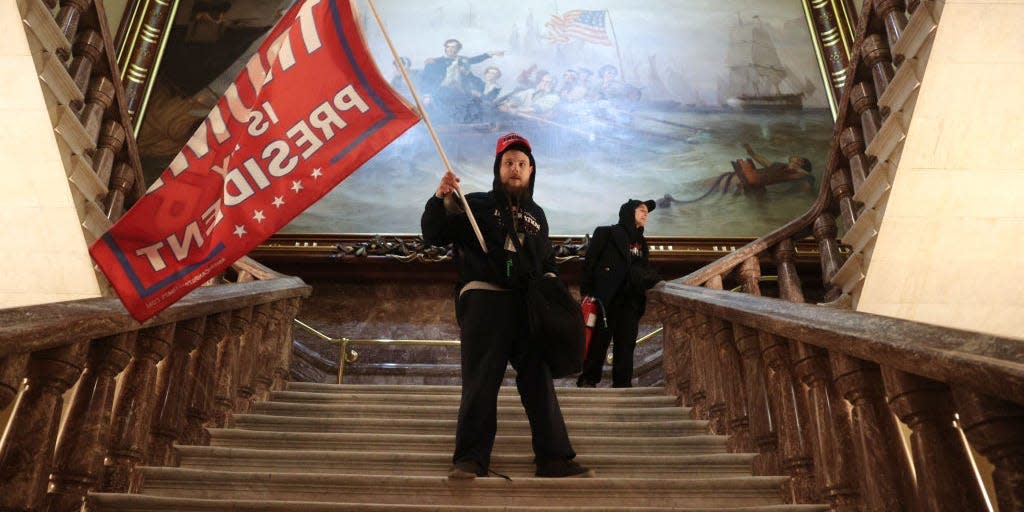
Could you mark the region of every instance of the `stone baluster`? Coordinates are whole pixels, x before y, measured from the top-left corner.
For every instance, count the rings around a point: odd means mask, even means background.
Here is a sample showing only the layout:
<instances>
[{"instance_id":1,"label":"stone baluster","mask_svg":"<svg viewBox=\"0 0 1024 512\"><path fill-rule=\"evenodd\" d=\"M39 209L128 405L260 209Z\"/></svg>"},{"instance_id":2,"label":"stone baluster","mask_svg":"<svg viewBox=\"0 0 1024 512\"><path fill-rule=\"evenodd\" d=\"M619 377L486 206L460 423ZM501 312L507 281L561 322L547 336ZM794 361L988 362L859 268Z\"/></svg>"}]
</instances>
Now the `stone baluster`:
<instances>
[{"instance_id":1,"label":"stone baluster","mask_svg":"<svg viewBox=\"0 0 1024 512\"><path fill-rule=\"evenodd\" d=\"M100 478L109 438L110 416L116 385L115 377L126 367L130 360L137 333L133 331L95 340L90 344L87 365L73 396L65 424L56 446L54 470L50 477L50 484L46 499L46 511L63 511L80 510L89 491L95 489Z\"/></svg>"},{"instance_id":2,"label":"stone baluster","mask_svg":"<svg viewBox=\"0 0 1024 512\"><path fill-rule=\"evenodd\" d=\"M860 510L860 501L857 486L856 460L853 455L850 419L847 409L834 385L829 365L828 354L825 350L799 342L793 342L791 346L793 366L798 379L807 387L806 397L812 435L817 479L822 488L824 498L836 512ZM781 299L803 304L804 297L795 265L795 251L792 239L784 239L776 246L774 251Z\"/></svg>"},{"instance_id":3,"label":"stone baluster","mask_svg":"<svg viewBox=\"0 0 1024 512\"><path fill-rule=\"evenodd\" d=\"M953 393L959 415L961 427L974 448L988 459L995 468L992 477L999 512L1024 512L1024 444L1021 433L1024 432L1024 407L1017 403L1013 403L961 389L955 389Z\"/></svg>"},{"instance_id":4,"label":"stone baluster","mask_svg":"<svg viewBox=\"0 0 1024 512\"><path fill-rule=\"evenodd\" d=\"M204 427L211 416L216 380L216 362L218 347L226 337L230 326L231 312L222 312L209 317L206 322L203 335L203 339L191 361L190 375L192 383L189 402L186 412L187 423L180 442L186 445L209 445L209 436Z\"/></svg>"},{"instance_id":5,"label":"stone baluster","mask_svg":"<svg viewBox=\"0 0 1024 512\"><path fill-rule=\"evenodd\" d=\"M282 301L266 304L268 313L266 323L263 332L263 338L258 346L258 358L253 377L254 395L254 400L265 400L269 399L274 377L275 356L280 353L279 344L279 329L281 312L285 305Z\"/></svg>"},{"instance_id":6,"label":"stone baluster","mask_svg":"<svg viewBox=\"0 0 1024 512\"><path fill-rule=\"evenodd\" d=\"M874 0L875 9L883 20L887 36L889 47L893 47L896 45L903 33L907 24L906 7L904 0Z\"/></svg>"},{"instance_id":7,"label":"stone baluster","mask_svg":"<svg viewBox=\"0 0 1024 512\"><path fill-rule=\"evenodd\" d=\"M147 446L151 421L156 399L157 366L170 352L176 324L170 323L141 330L138 334L133 358L121 379L121 390L112 415L110 448L105 464L102 489L107 492L137 492L142 477L136 467L147 464Z\"/></svg>"},{"instance_id":8,"label":"stone baluster","mask_svg":"<svg viewBox=\"0 0 1024 512\"><path fill-rule=\"evenodd\" d=\"M865 145L869 145L881 127L882 121L882 115L879 110L874 90L870 83L866 82L860 82L853 86L850 96L850 102L852 107L860 117L863 140Z\"/></svg>"},{"instance_id":9,"label":"stone baluster","mask_svg":"<svg viewBox=\"0 0 1024 512\"><path fill-rule=\"evenodd\" d=\"M870 171L870 164L868 156L864 153L866 146L862 132L851 126L844 129L839 136L839 143L841 151L846 158L849 164L849 169L854 189L859 189L866 178Z\"/></svg>"},{"instance_id":10,"label":"stone baluster","mask_svg":"<svg viewBox=\"0 0 1024 512\"><path fill-rule=\"evenodd\" d=\"M135 176L133 168L127 163L122 162L115 165L114 173L110 181L109 191L105 200L105 205L107 212L107 218L113 221L119 219L124 212L124 205L127 194L134 184Z\"/></svg>"},{"instance_id":11,"label":"stone baluster","mask_svg":"<svg viewBox=\"0 0 1024 512\"><path fill-rule=\"evenodd\" d=\"M722 322L716 322L714 318L703 314L697 314L700 337L699 345L702 355L702 364L704 368L707 415L710 433L722 435L727 433L726 426L727 421L726 404L726 398L723 391L721 369L718 363L718 339L727 333L719 332L723 329ZM711 279L718 279L720 288L720 278L716 277Z\"/></svg>"},{"instance_id":12,"label":"stone baluster","mask_svg":"<svg viewBox=\"0 0 1024 512\"><path fill-rule=\"evenodd\" d=\"M737 274L740 282L743 287L743 292L755 296L761 296L760 286L759 282L761 277L760 263L757 256L753 256L743 261L737 269Z\"/></svg>"},{"instance_id":13,"label":"stone baluster","mask_svg":"<svg viewBox=\"0 0 1024 512\"><path fill-rule=\"evenodd\" d=\"M743 385L741 357L736 347L731 323L712 317L710 326L713 333L713 341L716 352L715 363L718 369L720 391L725 399L724 423L725 431L729 436L728 449L733 452L750 452L753 446L750 440L749 423ZM713 276L706 285L709 288L719 290L723 288L721 276Z\"/></svg>"},{"instance_id":14,"label":"stone baluster","mask_svg":"<svg viewBox=\"0 0 1024 512\"><path fill-rule=\"evenodd\" d=\"M227 338L218 347L216 367L216 380L214 397L213 412L209 425L220 428L230 427L232 423L231 413L234 406L238 379L238 364L241 339L249 329L249 325L252 319L253 309L251 306L233 312Z\"/></svg>"},{"instance_id":15,"label":"stone baluster","mask_svg":"<svg viewBox=\"0 0 1024 512\"><path fill-rule=\"evenodd\" d=\"M103 54L104 48L104 43L101 35L98 31L89 29L79 33L74 42L74 54L68 68L69 74L83 95L88 94L88 87L93 69ZM82 108L80 104L70 106L76 111Z\"/></svg>"},{"instance_id":16,"label":"stone baluster","mask_svg":"<svg viewBox=\"0 0 1024 512\"><path fill-rule=\"evenodd\" d=\"M263 337L271 315L270 304L260 304L254 308L250 325L241 340L238 359L238 380L236 384L236 395L234 413L244 413L249 411L254 401L255 381L257 373L261 347L266 343Z\"/></svg>"},{"instance_id":17,"label":"stone baluster","mask_svg":"<svg viewBox=\"0 0 1024 512\"><path fill-rule=\"evenodd\" d=\"M917 478L917 503L921 510L947 512L988 509L977 483L967 450L955 425L955 421L952 395L945 384L883 367L883 378L890 405L893 411L911 430L910 440L913 463Z\"/></svg>"},{"instance_id":18,"label":"stone baluster","mask_svg":"<svg viewBox=\"0 0 1024 512\"><path fill-rule=\"evenodd\" d=\"M177 465L172 446L179 438L183 430L186 403L191 390L188 372L190 364L190 354L199 344L202 338L205 322L205 316L179 322L176 326L171 351L158 373L156 391L157 402L152 417L148 450L147 465L164 467Z\"/></svg>"},{"instance_id":19,"label":"stone baluster","mask_svg":"<svg viewBox=\"0 0 1024 512\"><path fill-rule=\"evenodd\" d=\"M815 457L816 476L822 489L825 502L832 506L830 510L856 512L862 509L858 478L859 470L854 452L851 422L848 410L834 385L827 352L811 345L795 342L791 346L795 372L798 378L807 388L808 409Z\"/></svg>"},{"instance_id":20,"label":"stone baluster","mask_svg":"<svg viewBox=\"0 0 1024 512\"><path fill-rule=\"evenodd\" d=\"M60 0L61 8L56 17L57 24L66 37L68 41L74 41L79 28L79 24L82 15L91 4L91 0Z\"/></svg>"},{"instance_id":21,"label":"stone baluster","mask_svg":"<svg viewBox=\"0 0 1024 512\"><path fill-rule=\"evenodd\" d=\"M769 400L774 416L777 420L782 470L791 477L789 493L793 503L818 503L820 498L815 478L815 468L813 462L811 445L808 438L808 416L803 400L798 398L803 393L794 377L789 354L789 344L786 339L760 330L758 337L765 364Z\"/></svg>"},{"instance_id":22,"label":"stone baluster","mask_svg":"<svg viewBox=\"0 0 1024 512\"><path fill-rule=\"evenodd\" d=\"M126 133L123 127L118 121L112 119L105 122L102 127L99 134L97 148L94 153L93 158L93 169L100 181L105 186L109 186L110 179L114 161L118 152L120 152L126 140Z\"/></svg>"},{"instance_id":23,"label":"stone baluster","mask_svg":"<svg viewBox=\"0 0 1024 512\"><path fill-rule=\"evenodd\" d=\"M25 375L26 369L30 354L28 353L22 353L18 354L12 354L0 359L0 411L5 410L8 405L14 400L18 393Z\"/></svg>"},{"instance_id":24,"label":"stone baluster","mask_svg":"<svg viewBox=\"0 0 1024 512\"><path fill-rule=\"evenodd\" d=\"M753 470L755 475L777 475L781 473L781 465L779 461L777 432L768 397L765 378L765 371L757 331L751 328L738 324L733 324L734 341L742 359L744 394L746 398L751 440L759 455L755 458Z\"/></svg>"},{"instance_id":25,"label":"stone baluster","mask_svg":"<svg viewBox=\"0 0 1024 512\"><path fill-rule=\"evenodd\" d=\"M850 230L855 222L856 216L853 200L853 190L848 170L841 167L837 167L831 176L830 183L833 198L838 204L841 224L846 233Z\"/></svg>"},{"instance_id":26,"label":"stone baluster","mask_svg":"<svg viewBox=\"0 0 1024 512\"><path fill-rule=\"evenodd\" d=\"M895 72L893 66L890 48L884 39L879 34L871 34L864 39L862 46L862 55L865 63L871 68L875 92L881 97L888 85L892 81Z\"/></svg>"},{"instance_id":27,"label":"stone baluster","mask_svg":"<svg viewBox=\"0 0 1024 512\"><path fill-rule=\"evenodd\" d=\"M813 227L813 234L818 243L821 263L823 281L828 284L836 273L842 264L842 259L839 252L838 243L836 239L837 231L836 224L833 216L827 212L819 215L815 220Z\"/></svg>"},{"instance_id":28,"label":"stone baluster","mask_svg":"<svg viewBox=\"0 0 1024 512\"><path fill-rule=\"evenodd\" d=\"M99 76L92 83L87 93L85 106L81 113L80 119L86 132L92 141L97 141L105 112L114 100L114 95L115 91L113 82L106 77Z\"/></svg>"},{"instance_id":29,"label":"stone baluster","mask_svg":"<svg viewBox=\"0 0 1024 512\"><path fill-rule=\"evenodd\" d=\"M880 368L874 363L853 358L832 351L829 355L834 381L837 388L844 398L852 404L851 419L853 438L860 474L861 497L865 510L873 511L910 512L916 510L914 503L916 493L913 474L898 425L886 402Z\"/></svg>"},{"instance_id":30,"label":"stone baluster","mask_svg":"<svg viewBox=\"0 0 1024 512\"><path fill-rule=\"evenodd\" d=\"M300 299L296 298L286 300L284 306L280 311L279 328L278 330L280 338L277 356L275 360L274 377L274 382L272 386L272 390L282 390L286 389L287 383L290 379L290 372L291 356L293 337L293 320L297 314L300 303Z\"/></svg>"},{"instance_id":31,"label":"stone baluster","mask_svg":"<svg viewBox=\"0 0 1024 512\"><path fill-rule=\"evenodd\" d=\"M692 351L690 347L683 315L679 308L666 306L662 310L661 322L664 327L663 337L665 345L663 362L666 381L666 388L669 393L679 398L682 405L690 405L691 387L691 369Z\"/></svg>"},{"instance_id":32,"label":"stone baluster","mask_svg":"<svg viewBox=\"0 0 1024 512\"><path fill-rule=\"evenodd\" d=\"M775 247L773 253L776 265L778 282L781 299L796 303L804 303L804 296L802 292L802 286L795 265L795 246L792 239L787 238L779 242Z\"/></svg>"},{"instance_id":33,"label":"stone baluster","mask_svg":"<svg viewBox=\"0 0 1024 512\"><path fill-rule=\"evenodd\" d=\"M685 317L690 340L689 345L691 354L690 358L691 380L691 393L690 398L691 416L695 419L708 419L709 398L707 386L708 378L708 372L705 354L706 318L692 311L685 311Z\"/></svg>"},{"instance_id":34,"label":"stone baluster","mask_svg":"<svg viewBox=\"0 0 1024 512\"><path fill-rule=\"evenodd\" d=\"M0 510L31 511L38 510L43 504L47 489L48 479L53 467L53 457L63 406L63 394L77 381L86 362L88 343L80 342L65 346L33 353L29 359L27 367L27 375L21 397L17 401L3 437L3 442L0 451Z\"/></svg>"}]
</instances>

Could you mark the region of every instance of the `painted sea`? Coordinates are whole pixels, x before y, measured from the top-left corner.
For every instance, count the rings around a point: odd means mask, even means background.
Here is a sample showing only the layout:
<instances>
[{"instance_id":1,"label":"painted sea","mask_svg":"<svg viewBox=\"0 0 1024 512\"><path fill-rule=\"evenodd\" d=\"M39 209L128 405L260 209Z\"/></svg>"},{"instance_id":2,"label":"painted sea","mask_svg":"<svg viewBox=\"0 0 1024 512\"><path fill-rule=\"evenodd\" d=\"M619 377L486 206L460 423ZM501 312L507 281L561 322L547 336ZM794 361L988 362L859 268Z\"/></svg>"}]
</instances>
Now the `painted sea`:
<instances>
[{"instance_id":1,"label":"painted sea","mask_svg":"<svg viewBox=\"0 0 1024 512\"><path fill-rule=\"evenodd\" d=\"M512 120L496 123L437 127L441 144L466 192L490 190L495 138L507 130L519 131L533 143L537 177L535 200L545 209L553 236L579 236L592 232L595 226L616 222L619 205L629 198L662 200L647 226L647 236L711 237L753 237L765 234L805 212L816 196L834 125L829 110L819 109L773 112L698 111L681 109L638 108L614 118L592 123L578 119ZM284 233L341 233L396 234L418 233L423 205L435 189L445 167L437 149L422 121L394 142L284 229ZM747 157L744 142L770 162L786 162L791 155L810 159L815 183L801 181L768 186L765 195L736 193L732 188L722 193L720 186L702 200L687 202L707 193L714 178L733 171L731 161Z\"/></svg>"}]
</instances>

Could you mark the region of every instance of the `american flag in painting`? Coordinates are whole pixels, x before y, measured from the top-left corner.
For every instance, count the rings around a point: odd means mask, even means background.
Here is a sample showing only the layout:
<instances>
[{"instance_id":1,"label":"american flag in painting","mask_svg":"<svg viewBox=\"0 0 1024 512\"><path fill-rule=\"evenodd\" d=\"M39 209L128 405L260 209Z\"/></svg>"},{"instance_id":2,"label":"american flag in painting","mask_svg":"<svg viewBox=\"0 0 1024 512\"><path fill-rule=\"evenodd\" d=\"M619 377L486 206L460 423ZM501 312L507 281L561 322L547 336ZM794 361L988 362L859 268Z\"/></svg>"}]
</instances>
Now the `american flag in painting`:
<instances>
[{"instance_id":1,"label":"american flag in painting","mask_svg":"<svg viewBox=\"0 0 1024 512\"><path fill-rule=\"evenodd\" d=\"M611 46L612 44L605 29L605 23L607 11L603 10L570 10L561 15L553 15L550 21L545 24L549 31L544 37L556 44L563 44L575 39L580 39L584 41L600 45Z\"/></svg>"}]
</instances>

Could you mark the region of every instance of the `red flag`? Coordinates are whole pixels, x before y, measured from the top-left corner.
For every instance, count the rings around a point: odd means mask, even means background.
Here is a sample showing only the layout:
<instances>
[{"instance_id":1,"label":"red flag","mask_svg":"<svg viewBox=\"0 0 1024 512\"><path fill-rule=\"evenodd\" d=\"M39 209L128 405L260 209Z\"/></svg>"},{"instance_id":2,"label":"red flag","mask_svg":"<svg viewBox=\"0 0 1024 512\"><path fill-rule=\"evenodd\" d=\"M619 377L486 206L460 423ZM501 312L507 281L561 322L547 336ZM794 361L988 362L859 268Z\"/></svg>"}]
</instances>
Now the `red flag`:
<instances>
[{"instance_id":1,"label":"red flag","mask_svg":"<svg viewBox=\"0 0 1024 512\"><path fill-rule=\"evenodd\" d=\"M190 140L148 192L105 235L90 247L90 252L133 317L143 322L231 264L296 217L419 119L380 76L355 21L349 0L307 0L298 2L281 19Z\"/></svg>"}]
</instances>

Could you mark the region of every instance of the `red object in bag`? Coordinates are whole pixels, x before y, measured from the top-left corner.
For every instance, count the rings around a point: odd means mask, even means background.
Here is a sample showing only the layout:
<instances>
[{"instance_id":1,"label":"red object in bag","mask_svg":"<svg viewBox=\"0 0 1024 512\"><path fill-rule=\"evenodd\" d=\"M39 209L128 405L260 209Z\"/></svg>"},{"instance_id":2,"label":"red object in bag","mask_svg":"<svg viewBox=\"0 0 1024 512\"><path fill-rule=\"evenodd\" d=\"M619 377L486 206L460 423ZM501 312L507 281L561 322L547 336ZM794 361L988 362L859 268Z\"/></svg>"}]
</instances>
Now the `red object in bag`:
<instances>
[{"instance_id":1,"label":"red object in bag","mask_svg":"<svg viewBox=\"0 0 1024 512\"><path fill-rule=\"evenodd\" d=\"M585 328L585 353L589 351L593 330L596 325L598 310L597 300L589 296L585 296L581 302L581 307Z\"/></svg>"}]
</instances>

